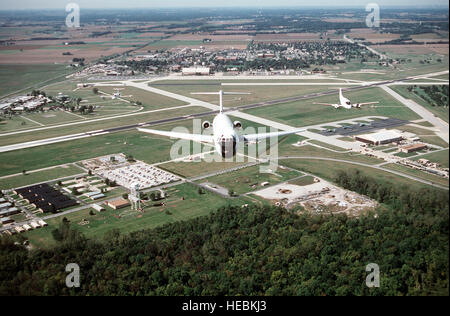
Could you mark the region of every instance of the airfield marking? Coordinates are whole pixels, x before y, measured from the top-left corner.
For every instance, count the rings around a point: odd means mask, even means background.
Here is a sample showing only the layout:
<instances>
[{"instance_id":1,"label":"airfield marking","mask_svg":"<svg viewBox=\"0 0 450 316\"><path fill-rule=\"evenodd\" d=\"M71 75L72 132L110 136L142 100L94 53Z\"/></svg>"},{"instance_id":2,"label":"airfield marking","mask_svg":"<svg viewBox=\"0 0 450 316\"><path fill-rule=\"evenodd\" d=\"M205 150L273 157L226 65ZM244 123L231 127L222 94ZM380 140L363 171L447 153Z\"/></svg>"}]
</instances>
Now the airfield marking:
<instances>
[{"instance_id":1,"label":"airfield marking","mask_svg":"<svg viewBox=\"0 0 450 316\"><path fill-rule=\"evenodd\" d=\"M88 119L87 118L76 114L69 111L64 111L64 112L75 116L83 119L84 120Z\"/></svg>"},{"instance_id":2,"label":"airfield marking","mask_svg":"<svg viewBox=\"0 0 450 316\"><path fill-rule=\"evenodd\" d=\"M27 120L32 122L41 126L45 126L44 124L40 123L29 118L25 117L21 115L20 117Z\"/></svg>"},{"instance_id":3,"label":"airfield marking","mask_svg":"<svg viewBox=\"0 0 450 316\"><path fill-rule=\"evenodd\" d=\"M40 128L30 129L11 132L5 133L0 134L0 137L26 133L40 131L44 130L57 128L71 126L75 125L101 121L115 119L132 116L139 115L148 114L158 112L178 109L182 108L196 106L191 104L187 104L189 105L185 105L167 108L148 111L142 112L133 112L125 114L103 117L96 119L91 119L83 121L75 121L70 123L48 126Z\"/></svg>"}]
</instances>

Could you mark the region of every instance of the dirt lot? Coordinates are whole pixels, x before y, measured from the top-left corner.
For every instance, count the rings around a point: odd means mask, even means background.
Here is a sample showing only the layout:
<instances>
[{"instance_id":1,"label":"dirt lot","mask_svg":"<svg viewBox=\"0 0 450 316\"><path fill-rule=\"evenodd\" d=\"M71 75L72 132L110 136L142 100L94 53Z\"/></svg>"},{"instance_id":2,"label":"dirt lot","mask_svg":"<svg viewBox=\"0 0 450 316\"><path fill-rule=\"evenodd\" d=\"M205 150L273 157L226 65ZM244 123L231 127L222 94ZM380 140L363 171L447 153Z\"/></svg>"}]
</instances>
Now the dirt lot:
<instances>
[{"instance_id":1,"label":"dirt lot","mask_svg":"<svg viewBox=\"0 0 450 316\"><path fill-rule=\"evenodd\" d=\"M277 204L279 203L288 208L293 208L300 205L305 210L314 213L321 213L325 214L334 213L344 213L348 215L355 216L373 209L377 206L377 202L366 197L350 191L342 189L322 179L318 179L320 182L302 186L291 184L281 184L255 192L254 194L269 200Z\"/></svg>"}]
</instances>

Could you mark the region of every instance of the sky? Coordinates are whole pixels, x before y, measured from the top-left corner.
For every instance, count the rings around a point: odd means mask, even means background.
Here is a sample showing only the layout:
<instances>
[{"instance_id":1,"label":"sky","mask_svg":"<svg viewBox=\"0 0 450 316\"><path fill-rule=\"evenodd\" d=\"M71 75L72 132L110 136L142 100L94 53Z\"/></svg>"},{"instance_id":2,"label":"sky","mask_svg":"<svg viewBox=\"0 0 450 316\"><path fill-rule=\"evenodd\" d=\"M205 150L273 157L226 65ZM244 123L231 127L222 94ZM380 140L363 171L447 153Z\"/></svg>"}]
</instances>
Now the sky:
<instances>
[{"instance_id":1,"label":"sky","mask_svg":"<svg viewBox=\"0 0 450 316\"><path fill-rule=\"evenodd\" d=\"M58 9L65 8L66 4L73 2L78 4L82 8L136 8L169 7L231 7L235 6L246 7L288 6L307 7L334 7L341 6L364 7L369 3L377 3L380 7L399 6L418 7L443 6L448 7L448 0L341 0L337 1L333 0L316 0L312 1L308 0L13 0L0 0L0 10L41 9Z\"/></svg>"}]
</instances>

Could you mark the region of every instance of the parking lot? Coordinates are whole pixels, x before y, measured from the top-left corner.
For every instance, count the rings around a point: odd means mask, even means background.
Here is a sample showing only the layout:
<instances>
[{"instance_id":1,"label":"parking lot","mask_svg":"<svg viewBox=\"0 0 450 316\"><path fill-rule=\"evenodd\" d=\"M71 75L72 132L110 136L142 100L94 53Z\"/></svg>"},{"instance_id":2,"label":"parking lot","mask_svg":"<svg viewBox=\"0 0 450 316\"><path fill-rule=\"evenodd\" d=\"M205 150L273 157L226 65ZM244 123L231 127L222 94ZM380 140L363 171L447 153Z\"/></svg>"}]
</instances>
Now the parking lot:
<instances>
[{"instance_id":1,"label":"parking lot","mask_svg":"<svg viewBox=\"0 0 450 316\"><path fill-rule=\"evenodd\" d=\"M405 125L410 123L409 121L392 118L380 120L374 120L370 122L366 123L360 123L348 125L340 127L333 129L328 129L318 133L325 136L334 136L338 135L345 136L350 136L367 133L368 132L382 129L386 129Z\"/></svg>"}]
</instances>

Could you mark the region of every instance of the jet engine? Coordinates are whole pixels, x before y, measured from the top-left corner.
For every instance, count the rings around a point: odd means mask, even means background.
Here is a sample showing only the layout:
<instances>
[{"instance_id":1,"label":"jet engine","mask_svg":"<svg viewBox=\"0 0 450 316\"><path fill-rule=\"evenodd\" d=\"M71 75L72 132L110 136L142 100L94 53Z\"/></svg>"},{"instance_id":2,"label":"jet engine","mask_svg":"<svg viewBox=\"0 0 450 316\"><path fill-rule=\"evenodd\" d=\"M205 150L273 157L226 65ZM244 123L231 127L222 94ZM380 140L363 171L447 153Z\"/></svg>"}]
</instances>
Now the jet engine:
<instances>
[{"instance_id":1,"label":"jet engine","mask_svg":"<svg viewBox=\"0 0 450 316\"><path fill-rule=\"evenodd\" d=\"M208 121L204 121L202 124L203 129L209 129L211 127L211 123Z\"/></svg>"},{"instance_id":2,"label":"jet engine","mask_svg":"<svg viewBox=\"0 0 450 316\"><path fill-rule=\"evenodd\" d=\"M234 127L234 128L239 129L243 128L242 127L242 123L240 121L236 121L233 123Z\"/></svg>"},{"instance_id":3,"label":"jet engine","mask_svg":"<svg viewBox=\"0 0 450 316\"><path fill-rule=\"evenodd\" d=\"M354 107L360 109L361 109L361 104L355 104Z\"/></svg>"}]
</instances>

